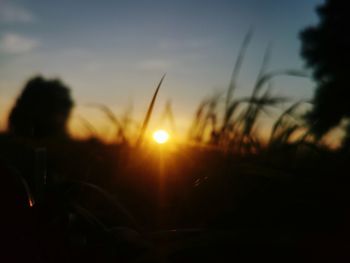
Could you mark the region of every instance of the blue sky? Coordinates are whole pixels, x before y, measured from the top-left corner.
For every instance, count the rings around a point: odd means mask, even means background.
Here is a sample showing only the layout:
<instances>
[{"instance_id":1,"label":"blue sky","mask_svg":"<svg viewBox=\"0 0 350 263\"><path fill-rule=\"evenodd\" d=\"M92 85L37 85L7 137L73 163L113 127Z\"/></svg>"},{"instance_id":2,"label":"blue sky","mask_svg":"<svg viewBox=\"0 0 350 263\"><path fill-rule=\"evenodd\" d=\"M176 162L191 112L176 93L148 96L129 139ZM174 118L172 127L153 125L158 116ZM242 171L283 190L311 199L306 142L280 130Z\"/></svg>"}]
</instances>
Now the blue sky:
<instances>
[{"instance_id":1,"label":"blue sky","mask_svg":"<svg viewBox=\"0 0 350 263\"><path fill-rule=\"evenodd\" d=\"M299 54L300 43L297 35L302 28L318 21L313 9L323 1L317 0L201 0L170 0L68 1L29 0L23 1L0 0L0 127L4 128L8 109L28 78L39 73L49 77L59 77L70 86L77 105L74 115L78 115L97 123L99 114L83 105L93 102L106 104L119 114L132 103L137 117L144 111L156 85L163 73L167 73L155 111L160 112L166 100L171 99L178 124L182 129L186 126L200 100L216 91L226 89L240 44L249 28L254 27L254 35L248 50L239 81L240 87L237 94L242 96L250 92L261 62L265 49L271 44L272 54L269 66L270 70L287 68L300 69L304 66ZM293 99L310 98L313 93L313 83L309 80L284 77L274 81L274 93L280 95L287 95ZM107 124L100 122L101 130L107 129Z\"/></svg>"}]
</instances>

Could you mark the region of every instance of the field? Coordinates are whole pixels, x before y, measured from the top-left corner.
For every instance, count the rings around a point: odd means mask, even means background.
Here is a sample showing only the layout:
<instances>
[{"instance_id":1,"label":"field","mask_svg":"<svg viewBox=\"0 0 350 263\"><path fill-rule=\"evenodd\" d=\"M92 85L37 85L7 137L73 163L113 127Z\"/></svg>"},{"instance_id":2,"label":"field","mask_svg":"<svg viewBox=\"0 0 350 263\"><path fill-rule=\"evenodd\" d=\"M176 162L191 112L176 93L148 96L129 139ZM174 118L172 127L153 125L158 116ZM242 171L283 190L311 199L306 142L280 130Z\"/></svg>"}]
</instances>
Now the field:
<instances>
[{"instance_id":1,"label":"field","mask_svg":"<svg viewBox=\"0 0 350 263\"><path fill-rule=\"evenodd\" d=\"M305 112L311 104L306 101L293 102L284 97L274 96L269 88L270 81L276 77L305 77L305 73L294 70L267 71L266 66L269 55L267 51L250 98L235 98L236 83L250 37L248 32L238 56L227 90L203 101L199 106L185 142L161 145L149 143L146 138L147 130L164 76L157 85L144 119L136 130L132 131L105 105L92 105L103 112L117 129L115 141L107 144L93 135L87 140L75 140L68 137L56 137L34 138L6 133L0 135L0 170L2 178L1 200L4 206L2 216L3 240L13 260L26 262L74 262L78 261L95 262L205 262L259 260L263 258L283 262L332 262L349 257L349 184L348 167L349 153L347 148L331 149L311 133L309 123L304 119ZM269 137L262 137L259 125L263 115L287 102L282 114L274 120ZM174 117L169 103L166 116L171 122ZM85 122L87 129L94 130L90 123ZM13 249L22 253L12 253Z\"/></svg>"}]
</instances>

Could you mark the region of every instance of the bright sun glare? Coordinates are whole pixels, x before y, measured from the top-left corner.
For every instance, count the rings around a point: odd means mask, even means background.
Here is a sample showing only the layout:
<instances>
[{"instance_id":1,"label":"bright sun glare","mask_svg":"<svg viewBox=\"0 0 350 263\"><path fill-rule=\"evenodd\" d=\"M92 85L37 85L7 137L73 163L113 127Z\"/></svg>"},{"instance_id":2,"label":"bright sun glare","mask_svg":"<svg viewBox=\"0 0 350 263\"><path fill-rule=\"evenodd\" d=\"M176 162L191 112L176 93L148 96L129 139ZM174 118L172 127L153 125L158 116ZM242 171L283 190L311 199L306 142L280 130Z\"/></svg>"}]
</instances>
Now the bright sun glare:
<instances>
[{"instance_id":1,"label":"bright sun glare","mask_svg":"<svg viewBox=\"0 0 350 263\"><path fill-rule=\"evenodd\" d=\"M162 144L166 143L169 139L169 133L164 130L158 130L153 133L153 138L158 144Z\"/></svg>"}]
</instances>

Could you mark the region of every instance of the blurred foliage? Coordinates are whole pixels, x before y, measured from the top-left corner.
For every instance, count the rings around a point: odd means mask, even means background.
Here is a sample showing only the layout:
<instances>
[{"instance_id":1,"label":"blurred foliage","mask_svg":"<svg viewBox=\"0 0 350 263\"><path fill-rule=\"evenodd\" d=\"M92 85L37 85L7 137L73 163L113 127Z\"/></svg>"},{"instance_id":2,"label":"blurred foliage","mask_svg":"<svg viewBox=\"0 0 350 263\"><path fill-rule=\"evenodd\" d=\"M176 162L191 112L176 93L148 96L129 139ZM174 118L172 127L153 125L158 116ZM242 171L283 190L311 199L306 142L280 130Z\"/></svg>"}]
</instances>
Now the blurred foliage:
<instances>
[{"instance_id":1,"label":"blurred foliage","mask_svg":"<svg viewBox=\"0 0 350 263\"><path fill-rule=\"evenodd\" d=\"M301 54L305 60L307 67L311 68L313 73L313 77L317 85L313 101L314 106L311 111L307 114L307 118L311 125L312 131L316 136L320 138L332 128L338 125L342 119L350 117L350 106L349 102L350 95L348 85L348 80L350 64L350 55L349 51L350 45L350 39L347 14L346 1L338 0L327 0L316 10L320 20L316 26L312 26L305 29L301 32L300 37L302 43Z\"/></svg>"},{"instance_id":2,"label":"blurred foliage","mask_svg":"<svg viewBox=\"0 0 350 263\"><path fill-rule=\"evenodd\" d=\"M173 148L162 145L141 143L152 116L152 112L164 75L159 82L141 125L135 125L140 139L135 143L130 127L133 121L128 110L121 118L104 105L94 103L87 105L101 111L115 128L116 134L112 143L102 143L89 120L82 119L86 127L91 133L91 138L84 140L73 140L66 135L65 124L73 104L67 88L58 80L52 81L37 77L29 81L10 114L9 131L0 135L0 172L2 187L0 199L4 205L0 225L4 230L1 238L10 250L15 248L23 253L10 254L8 258L18 262L190 262L214 262L276 259L280 262L339 262L338 259L348 259L349 214L348 204L350 200L348 168L349 153L325 147L315 141L309 123L304 117L305 107L312 107L308 101L289 102L288 98L272 95L270 83L273 78L283 76L305 77L305 73L295 70L267 71L270 49L266 51L261 68L249 97L236 98L237 80L252 33L250 31L244 40L226 92L215 94L200 103L189 131L189 140ZM272 125L268 138L262 139L259 121L286 102L290 105L280 114ZM170 102L167 102L161 121L168 120L175 132L175 123ZM284 251L280 257L275 251Z\"/></svg>"},{"instance_id":3,"label":"blurred foliage","mask_svg":"<svg viewBox=\"0 0 350 263\"><path fill-rule=\"evenodd\" d=\"M9 116L9 131L15 135L19 136L37 138L41 138L50 136L67 137L66 124L73 106L73 102L70 96L70 90L61 81L56 79L52 80L47 80L40 76L35 76L26 83L13 108Z\"/></svg>"}]
</instances>

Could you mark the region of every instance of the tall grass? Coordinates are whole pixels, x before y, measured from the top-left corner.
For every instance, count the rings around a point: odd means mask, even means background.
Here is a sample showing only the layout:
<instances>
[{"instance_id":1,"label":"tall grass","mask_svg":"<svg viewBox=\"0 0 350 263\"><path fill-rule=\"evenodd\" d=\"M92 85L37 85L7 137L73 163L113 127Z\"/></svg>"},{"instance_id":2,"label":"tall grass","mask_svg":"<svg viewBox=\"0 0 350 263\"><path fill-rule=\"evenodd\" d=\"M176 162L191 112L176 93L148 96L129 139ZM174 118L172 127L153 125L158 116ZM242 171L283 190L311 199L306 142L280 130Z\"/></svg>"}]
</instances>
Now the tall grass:
<instances>
[{"instance_id":1,"label":"tall grass","mask_svg":"<svg viewBox=\"0 0 350 263\"><path fill-rule=\"evenodd\" d=\"M284 111L274 123L271 131L269 144L274 147L284 145L290 142L293 136L298 133L300 135L296 138L293 140L299 143L304 142L310 134L309 133L308 125L302 117L302 115L298 113L298 110L309 102L305 101L299 101L294 103Z\"/></svg>"},{"instance_id":2,"label":"tall grass","mask_svg":"<svg viewBox=\"0 0 350 263\"><path fill-rule=\"evenodd\" d=\"M111 123L115 126L117 131L115 137L115 141L119 143L124 143L127 141L125 128L125 124L120 121L113 112L110 108L105 105L101 104L89 104L88 106L94 107L102 111L106 116Z\"/></svg>"},{"instance_id":3,"label":"tall grass","mask_svg":"<svg viewBox=\"0 0 350 263\"><path fill-rule=\"evenodd\" d=\"M145 118L141 127L140 133L136 143L136 146L140 146L142 144L143 140L145 134L151 117L156 99L160 88L164 79L166 74L164 74L160 80L155 91L150 103L148 109L146 113Z\"/></svg>"},{"instance_id":4,"label":"tall grass","mask_svg":"<svg viewBox=\"0 0 350 263\"><path fill-rule=\"evenodd\" d=\"M164 74L161 78L158 84L152 97L143 121L141 125L132 118L131 113L131 109L127 109L123 115L119 117L107 106L103 104L99 103L89 103L85 106L95 108L102 112L106 117L109 122L115 127L115 135L113 138L113 143L122 144L131 144L134 140L135 134L130 130L130 126L132 125L138 128L138 132L137 139L135 145L140 146L147 130L148 125L152 116L153 110L157 97L160 88L162 84L166 74ZM80 116L79 115L79 119L85 129L87 130L91 137L100 138L97 129L86 119ZM165 108L162 118L164 119L162 120L169 119L172 130L175 131L175 122L170 101L168 101Z\"/></svg>"},{"instance_id":5,"label":"tall grass","mask_svg":"<svg viewBox=\"0 0 350 263\"><path fill-rule=\"evenodd\" d=\"M253 30L249 30L245 36L236 59L229 83L226 91L217 93L202 100L197 108L194 119L189 130L189 140L203 144L209 144L218 148L241 153L253 153L261 149L263 145L276 146L291 142L294 138L300 144L311 138L307 122L303 118L299 111L306 102L292 102L288 97L273 95L271 85L273 78L286 76L299 77L308 77L303 71L291 69L268 71L268 67L271 51L271 45L266 49L261 65L250 95L245 97L237 97L235 93L238 88L237 82L242 68L247 51L253 35ZM96 103L88 105L101 110L116 129L115 143L129 143L132 139L129 128L131 118L127 114L122 118L118 118L108 106ZM166 74L164 74L156 87L137 135L136 146L141 146L149 124L157 97ZM286 103L291 103L290 107L285 110L275 121L271 128L271 133L265 141L260 130L260 125L264 116L270 117L271 110L279 109ZM165 106L161 121L169 120L173 133L176 129L170 100ZM82 120L85 127L91 134L96 135L97 131L88 121Z\"/></svg>"},{"instance_id":6,"label":"tall grass","mask_svg":"<svg viewBox=\"0 0 350 263\"><path fill-rule=\"evenodd\" d=\"M163 112L160 119L160 125L164 125L162 124L166 122L166 121L169 123L170 127L172 133L175 134L177 133L177 130L175 122L175 117L173 112L173 108L172 105L171 100L168 100L165 105L164 108Z\"/></svg>"},{"instance_id":7,"label":"tall grass","mask_svg":"<svg viewBox=\"0 0 350 263\"><path fill-rule=\"evenodd\" d=\"M235 92L237 89L237 82L247 49L252 37L252 31L250 30L245 37L236 60L235 64L227 90L224 97L220 94L216 94L200 103L197 109L194 120L191 126L189 134L190 140L202 143L208 143L224 149L242 153L253 153L260 149L263 143L259 130L259 122L262 116L269 115L270 110L279 108L285 103L291 101L286 97L273 95L271 91L271 82L274 78L282 76L307 77L304 72L297 70L291 70L267 71L267 67L270 56L270 47L268 47L264 55L261 67L257 77L250 96L246 97L235 97ZM287 122L285 116L290 115L301 103L297 103L279 117L273 127L270 142L278 140L286 142L296 130L306 129L306 123L299 122L297 127ZM284 137L277 139L277 133L280 133L282 121L284 129ZM221 105L223 100L225 105Z\"/></svg>"}]
</instances>

